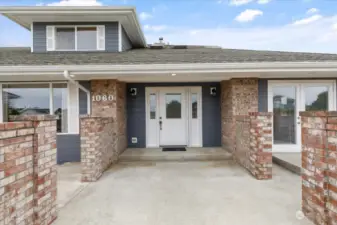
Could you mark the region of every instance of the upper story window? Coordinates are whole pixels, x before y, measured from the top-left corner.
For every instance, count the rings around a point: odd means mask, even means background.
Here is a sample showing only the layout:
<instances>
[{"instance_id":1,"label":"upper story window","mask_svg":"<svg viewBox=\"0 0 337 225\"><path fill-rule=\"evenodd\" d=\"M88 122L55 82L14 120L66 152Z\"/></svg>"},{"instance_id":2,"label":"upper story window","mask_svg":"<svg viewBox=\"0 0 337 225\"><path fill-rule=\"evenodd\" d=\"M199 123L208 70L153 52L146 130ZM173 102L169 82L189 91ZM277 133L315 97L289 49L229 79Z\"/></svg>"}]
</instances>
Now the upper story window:
<instances>
[{"instance_id":1,"label":"upper story window","mask_svg":"<svg viewBox=\"0 0 337 225\"><path fill-rule=\"evenodd\" d=\"M86 51L105 50L105 26L47 26L47 51Z\"/></svg>"}]
</instances>

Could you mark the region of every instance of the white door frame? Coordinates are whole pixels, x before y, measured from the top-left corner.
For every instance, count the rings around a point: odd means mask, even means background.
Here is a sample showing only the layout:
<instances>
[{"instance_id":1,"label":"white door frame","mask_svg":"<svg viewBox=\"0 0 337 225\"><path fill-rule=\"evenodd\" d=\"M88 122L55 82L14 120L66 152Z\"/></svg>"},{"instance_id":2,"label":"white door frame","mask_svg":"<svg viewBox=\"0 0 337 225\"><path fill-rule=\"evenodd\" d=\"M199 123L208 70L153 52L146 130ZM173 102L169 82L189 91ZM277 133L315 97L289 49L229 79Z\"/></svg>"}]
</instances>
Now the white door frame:
<instances>
[{"instance_id":1,"label":"white door frame","mask_svg":"<svg viewBox=\"0 0 337 225\"><path fill-rule=\"evenodd\" d=\"M299 112L305 110L305 100L304 87L311 86L328 86L329 88L328 97L329 101L328 103L329 111L333 111L336 110L336 80L268 80L268 112L273 112L273 94L272 87L280 87L289 86L296 87L296 113L297 118L296 125L297 123L296 136L296 144L293 145L289 144L281 145L283 144L274 145L274 140L272 141L273 145L273 152L301 152L301 130ZM272 123L272 133L273 129L274 123ZM272 134L272 140L274 137Z\"/></svg>"},{"instance_id":2,"label":"white door frame","mask_svg":"<svg viewBox=\"0 0 337 225\"><path fill-rule=\"evenodd\" d=\"M164 86L166 87L145 87L145 103L146 115L145 113L146 121L146 148L158 148L160 145L160 131L159 127L160 107L160 100L159 96L161 91L172 91L172 92L176 91L185 93L186 121L186 131L187 143L186 141L188 147L202 147L202 90L201 86L174 86L170 87ZM192 131L192 106L191 99L192 93L198 93L198 121L199 131L198 135L199 143L197 144L192 144L190 139L190 135ZM150 94L156 94L156 117L151 122L150 117Z\"/></svg>"}]
</instances>

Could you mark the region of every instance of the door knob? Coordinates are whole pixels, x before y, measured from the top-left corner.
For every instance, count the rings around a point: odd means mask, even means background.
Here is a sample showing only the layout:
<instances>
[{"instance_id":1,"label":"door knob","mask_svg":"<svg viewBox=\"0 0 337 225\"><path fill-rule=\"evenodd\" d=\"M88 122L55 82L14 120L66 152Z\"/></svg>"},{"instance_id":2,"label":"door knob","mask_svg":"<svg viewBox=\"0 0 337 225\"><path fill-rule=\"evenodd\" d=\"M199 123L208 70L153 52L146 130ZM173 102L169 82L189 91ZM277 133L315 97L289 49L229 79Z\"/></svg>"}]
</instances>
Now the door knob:
<instances>
[{"instance_id":1,"label":"door knob","mask_svg":"<svg viewBox=\"0 0 337 225\"><path fill-rule=\"evenodd\" d=\"M160 130L162 130L162 121L160 120L159 122Z\"/></svg>"}]
</instances>

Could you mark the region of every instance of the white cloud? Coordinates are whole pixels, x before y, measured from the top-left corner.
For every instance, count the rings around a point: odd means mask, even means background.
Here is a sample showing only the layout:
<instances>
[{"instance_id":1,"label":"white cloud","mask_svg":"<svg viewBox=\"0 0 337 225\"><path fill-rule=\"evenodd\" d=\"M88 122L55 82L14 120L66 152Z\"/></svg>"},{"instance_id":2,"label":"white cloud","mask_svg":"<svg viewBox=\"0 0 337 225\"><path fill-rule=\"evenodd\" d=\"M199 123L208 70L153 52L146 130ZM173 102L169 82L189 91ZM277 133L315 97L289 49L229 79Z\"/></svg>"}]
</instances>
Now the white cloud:
<instances>
[{"instance_id":1,"label":"white cloud","mask_svg":"<svg viewBox=\"0 0 337 225\"><path fill-rule=\"evenodd\" d=\"M157 32L163 31L167 29L168 27L165 25L150 25L146 24L148 25L144 25L144 30L148 31Z\"/></svg>"},{"instance_id":2,"label":"white cloud","mask_svg":"<svg viewBox=\"0 0 337 225\"><path fill-rule=\"evenodd\" d=\"M258 16L262 16L263 14L264 13L260 10L246 9L246 10L240 13L235 19L236 21L241 22L248 22L253 20Z\"/></svg>"},{"instance_id":3,"label":"white cloud","mask_svg":"<svg viewBox=\"0 0 337 225\"><path fill-rule=\"evenodd\" d=\"M318 12L319 10L316 8L312 8L308 10L307 13L308 14L313 14Z\"/></svg>"},{"instance_id":4,"label":"white cloud","mask_svg":"<svg viewBox=\"0 0 337 225\"><path fill-rule=\"evenodd\" d=\"M47 4L45 5L52 6L100 6L104 5L100 2L96 0L62 0L58 2L49 3L51 4ZM39 5L41 5L40 3Z\"/></svg>"},{"instance_id":5,"label":"white cloud","mask_svg":"<svg viewBox=\"0 0 337 225\"><path fill-rule=\"evenodd\" d=\"M247 4L253 1L254 0L230 0L230 5L238 6Z\"/></svg>"},{"instance_id":6,"label":"white cloud","mask_svg":"<svg viewBox=\"0 0 337 225\"><path fill-rule=\"evenodd\" d=\"M149 19L153 17L154 16L150 14L145 12L141 12L139 16L141 20L145 20Z\"/></svg>"},{"instance_id":7,"label":"white cloud","mask_svg":"<svg viewBox=\"0 0 337 225\"><path fill-rule=\"evenodd\" d=\"M258 2L256 3L261 4L267 4L272 0L258 0Z\"/></svg>"},{"instance_id":8,"label":"white cloud","mask_svg":"<svg viewBox=\"0 0 337 225\"><path fill-rule=\"evenodd\" d=\"M165 40L173 44L209 45L217 45L226 48L265 50L295 51L308 52L324 52L337 53L337 47L336 43L337 37L337 31L332 29L337 22L337 15L332 17L325 17L315 23L311 23L305 26L294 26L290 24L281 26L255 27L228 28L226 27L210 27L206 29L195 27L191 28L187 27L166 27L168 28L159 34L164 37ZM145 30L145 32L148 43L152 43L158 41L158 34Z\"/></svg>"},{"instance_id":9,"label":"white cloud","mask_svg":"<svg viewBox=\"0 0 337 225\"><path fill-rule=\"evenodd\" d=\"M312 23L321 19L323 17L320 15L314 15L300 20L298 20L294 22L293 21L293 25L304 25Z\"/></svg>"}]
</instances>

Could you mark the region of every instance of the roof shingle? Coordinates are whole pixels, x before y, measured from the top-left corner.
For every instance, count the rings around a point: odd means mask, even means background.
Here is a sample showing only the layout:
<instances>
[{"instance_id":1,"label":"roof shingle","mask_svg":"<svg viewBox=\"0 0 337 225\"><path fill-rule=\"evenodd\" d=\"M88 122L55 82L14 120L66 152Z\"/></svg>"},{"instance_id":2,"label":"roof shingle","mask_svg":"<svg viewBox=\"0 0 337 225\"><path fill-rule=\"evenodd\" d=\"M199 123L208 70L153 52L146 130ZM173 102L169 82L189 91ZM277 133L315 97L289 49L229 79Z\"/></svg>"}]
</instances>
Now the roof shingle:
<instances>
[{"instance_id":1,"label":"roof shingle","mask_svg":"<svg viewBox=\"0 0 337 225\"><path fill-rule=\"evenodd\" d=\"M113 65L126 64L161 64L198 63L229 63L252 62L306 62L329 61L337 61L337 54L311 53L290 52L270 51L240 50L236 49L202 48L180 49L135 49L128 51L119 53L99 52L58 52L36 53L31 53L30 48L0 48L0 66L27 65L98 65L109 64Z\"/></svg>"}]
</instances>

